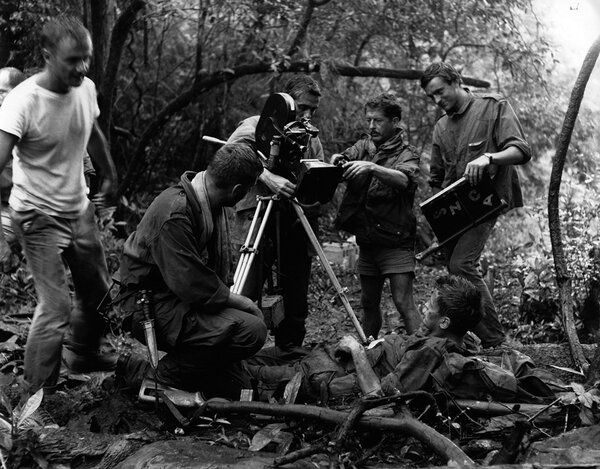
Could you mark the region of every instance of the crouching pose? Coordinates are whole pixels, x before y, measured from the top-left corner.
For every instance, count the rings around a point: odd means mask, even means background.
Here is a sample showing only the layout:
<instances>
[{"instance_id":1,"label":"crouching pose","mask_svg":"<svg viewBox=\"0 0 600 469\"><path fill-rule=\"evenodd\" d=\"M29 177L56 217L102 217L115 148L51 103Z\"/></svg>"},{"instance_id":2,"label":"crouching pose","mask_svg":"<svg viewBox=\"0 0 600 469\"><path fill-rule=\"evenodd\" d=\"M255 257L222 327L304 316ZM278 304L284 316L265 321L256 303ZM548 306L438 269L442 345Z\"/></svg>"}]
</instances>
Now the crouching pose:
<instances>
[{"instance_id":1,"label":"crouching pose","mask_svg":"<svg viewBox=\"0 0 600 469\"><path fill-rule=\"evenodd\" d=\"M239 397L240 390L250 386L246 375L239 372L240 361L256 353L265 343L267 332L260 309L249 298L230 292L227 284L230 280L229 243L227 223L223 208L232 206L241 199L255 183L263 168L252 149L248 145L231 144L218 149L205 172L185 172L178 184L162 192L151 204L137 228L126 241L120 267L122 290L120 295L122 311L132 319L131 328L136 338L145 342L143 327L144 317L142 292L148 296L154 318L158 348L166 353L154 371L145 362L143 371L154 374L160 383L185 390L202 391L208 396ZM122 364L124 374L131 363Z\"/></svg>"}]
</instances>

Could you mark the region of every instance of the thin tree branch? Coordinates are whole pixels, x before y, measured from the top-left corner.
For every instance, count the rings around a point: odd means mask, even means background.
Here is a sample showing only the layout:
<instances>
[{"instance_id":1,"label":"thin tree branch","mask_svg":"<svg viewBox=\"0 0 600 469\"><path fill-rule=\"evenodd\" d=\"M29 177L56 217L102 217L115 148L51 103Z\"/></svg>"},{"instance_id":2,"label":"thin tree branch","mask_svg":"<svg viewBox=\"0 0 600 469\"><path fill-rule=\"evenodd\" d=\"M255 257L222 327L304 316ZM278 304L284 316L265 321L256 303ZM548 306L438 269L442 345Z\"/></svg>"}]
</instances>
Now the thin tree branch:
<instances>
[{"instance_id":1,"label":"thin tree branch","mask_svg":"<svg viewBox=\"0 0 600 469\"><path fill-rule=\"evenodd\" d=\"M306 37L307 31L314 12L314 9L324 5L331 0L308 0L304 13L303 18L299 26L297 33L288 50L287 55L291 57L296 53L304 42Z\"/></svg>"},{"instance_id":2,"label":"thin tree branch","mask_svg":"<svg viewBox=\"0 0 600 469\"><path fill-rule=\"evenodd\" d=\"M587 83L600 53L600 35L590 48L584 59L580 72L574 85L557 144L556 152L554 157L549 186L548 199L548 220L556 274L563 320L563 326L567 335L572 357L576 366L586 374L589 370L589 363L584 354L576 332L573 310L572 289L571 278L568 271L562 240L559 211L560 188L563 170L570 141Z\"/></svg>"}]
</instances>

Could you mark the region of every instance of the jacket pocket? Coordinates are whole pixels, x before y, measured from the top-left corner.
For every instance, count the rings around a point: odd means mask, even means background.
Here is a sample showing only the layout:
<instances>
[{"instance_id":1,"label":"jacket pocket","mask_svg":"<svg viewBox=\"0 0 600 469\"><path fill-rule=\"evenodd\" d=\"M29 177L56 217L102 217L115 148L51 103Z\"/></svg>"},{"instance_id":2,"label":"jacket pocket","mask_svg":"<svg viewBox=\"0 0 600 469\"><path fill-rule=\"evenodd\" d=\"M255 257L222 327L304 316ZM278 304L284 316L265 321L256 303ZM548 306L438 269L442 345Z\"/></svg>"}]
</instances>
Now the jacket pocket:
<instances>
[{"instance_id":1,"label":"jacket pocket","mask_svg":"<svg viewBox=\"0 0 600 469\"><path fill-rule=\"evenodd\" d=\"M468 149L470 157L471 158L477 157L484 153L485 152L487 140L478 140L474 142L470 142L468 145Z\"/></svg>"}]
</instances>

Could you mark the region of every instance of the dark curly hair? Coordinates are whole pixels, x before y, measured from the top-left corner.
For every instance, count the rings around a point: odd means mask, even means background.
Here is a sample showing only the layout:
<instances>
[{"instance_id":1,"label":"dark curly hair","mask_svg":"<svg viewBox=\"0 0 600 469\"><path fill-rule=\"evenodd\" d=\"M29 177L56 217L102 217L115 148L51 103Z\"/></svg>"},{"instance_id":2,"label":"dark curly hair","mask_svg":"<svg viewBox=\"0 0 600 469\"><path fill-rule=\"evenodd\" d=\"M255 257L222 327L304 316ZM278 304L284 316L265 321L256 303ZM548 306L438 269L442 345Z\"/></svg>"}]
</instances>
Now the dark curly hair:
<instances>
[{"instance_id":1,"label":"dark curly hair","mask_svg":"<svg viewBox=\"0 0 600 469\"><path fill-rule=\"evenodd\" d=\"M481 293L474 284L465 278L453 275L438 277L435 287L438 294L437 298L437 302L439 309L439 314L450 318L450 330L457 334L463 335L474 328L481 320L483 316L482 299Z\"/></svg>"},{"instance_id":2,"label":"dark curly hair","mask_svg":"<svg viewBox=\"0 0 600 469\"><path fill-rule=\"evenodd\" d=\"M399 101L396 96L390 93L382 93L369 99L365 104L365 110L370 109L376 109L381 110L386 117L392 119L396 116L400 121L402 117L402 109Z\"/></svg>"}]
</instances>

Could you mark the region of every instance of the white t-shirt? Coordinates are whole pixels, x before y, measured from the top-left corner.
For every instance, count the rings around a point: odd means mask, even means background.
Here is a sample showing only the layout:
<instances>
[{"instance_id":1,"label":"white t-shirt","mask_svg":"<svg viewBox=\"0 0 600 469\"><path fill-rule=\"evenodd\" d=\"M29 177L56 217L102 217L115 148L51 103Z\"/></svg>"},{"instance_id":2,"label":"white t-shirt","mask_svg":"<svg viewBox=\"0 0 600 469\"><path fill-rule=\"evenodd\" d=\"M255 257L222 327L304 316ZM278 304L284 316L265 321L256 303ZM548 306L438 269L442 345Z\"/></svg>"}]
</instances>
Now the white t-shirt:
<instances>
[{"instance_id":1,"label":"white t-shirt","mask_svg":"<svg viewBox=\"0 0 600 469\"><path fill-rule=\"evenodd\" d=\"M56 93L36 85L36 75L21 83L8 94L0 109L0 129L19 138L13 150L13 187L9 201L10 206L17 211L36 209L50 215L71 218L75 218L87 208L89 202L87 198L83 167L83 160L94 121L99 115L95 85L87 77L79 87L73 87L65 94Z\"/></svg>"}]
</instances>

